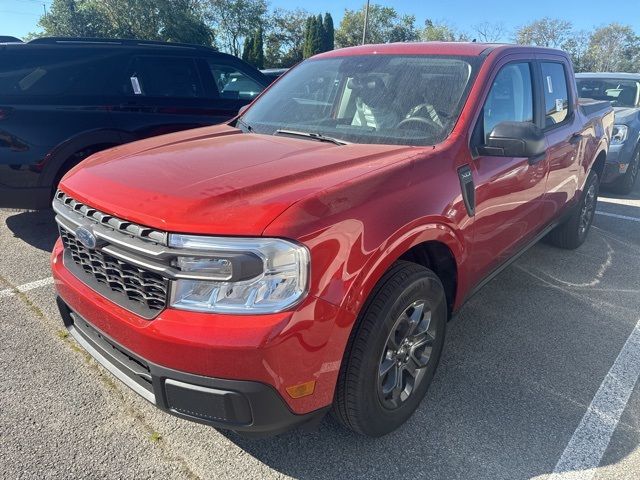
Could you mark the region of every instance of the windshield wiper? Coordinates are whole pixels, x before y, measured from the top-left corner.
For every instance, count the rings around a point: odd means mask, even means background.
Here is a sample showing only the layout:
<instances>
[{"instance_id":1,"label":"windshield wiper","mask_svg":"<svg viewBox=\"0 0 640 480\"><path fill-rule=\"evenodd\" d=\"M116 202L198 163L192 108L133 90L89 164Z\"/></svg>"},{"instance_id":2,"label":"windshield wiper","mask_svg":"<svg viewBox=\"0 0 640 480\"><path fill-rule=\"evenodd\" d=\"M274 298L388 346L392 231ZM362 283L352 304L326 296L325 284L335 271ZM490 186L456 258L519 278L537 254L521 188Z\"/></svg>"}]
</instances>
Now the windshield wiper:
<instances>
[{"instance_id":1,"label":"windshield wiper","mask_svg":"<svg viewBox=\"0 0 640 480\"><path fill-rule=\"evenodd\" d=\"M323 135L323 134L318 133L297 131L284 129L279 129L275 131L274 135L287 135L303 137L308 138L315 140L324 142L333 143L337 145L346 145L350 143L346 141Z\"/></svg>"}]
</instances>

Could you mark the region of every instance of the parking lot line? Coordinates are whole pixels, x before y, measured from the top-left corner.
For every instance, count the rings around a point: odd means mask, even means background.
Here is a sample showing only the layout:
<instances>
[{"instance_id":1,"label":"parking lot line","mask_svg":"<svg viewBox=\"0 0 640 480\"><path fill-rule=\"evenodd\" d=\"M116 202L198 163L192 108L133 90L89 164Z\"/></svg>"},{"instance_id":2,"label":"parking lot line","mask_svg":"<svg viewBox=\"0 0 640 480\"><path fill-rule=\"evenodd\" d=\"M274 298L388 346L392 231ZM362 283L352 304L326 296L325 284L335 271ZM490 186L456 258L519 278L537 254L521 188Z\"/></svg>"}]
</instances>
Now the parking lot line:
<instances>
[{"instance_id":1,"label":"parking lot line","mask_svg":"<svg viewBox=\"0 0 640 480\"><path fill-rule=\"evenodd\" d=\"M639 320L604 379L556 465L552 474L549 478L555 480L588 480L594 477L598 466L603 456L640 375L640 320Z\"/></svg>"},{"instance_id":2,"label":"parking lot line","mask_svg":"<svg viewBox=\"0 0 640 480\"><path fill-rule=\"evenodd\" d=\"M600 211L596 211L596 214L604 216L607 216L631 221L640 222L640 218L622 215L611 213Z\"/></svg>"},{"instance_id":3,"label":"parking lot line","mask_svg":"<svg viewBox=\"0 0 640 480\"><path fill-rule=\"evenodd\" d=\"M8 297L14 294L16 290L19 292L25 292L44 286L52 284L54 281L52 277L49 277L21 285L15 288L16 289L11 288L0 290L0 298Z\"/></svg>"}]
</instances>

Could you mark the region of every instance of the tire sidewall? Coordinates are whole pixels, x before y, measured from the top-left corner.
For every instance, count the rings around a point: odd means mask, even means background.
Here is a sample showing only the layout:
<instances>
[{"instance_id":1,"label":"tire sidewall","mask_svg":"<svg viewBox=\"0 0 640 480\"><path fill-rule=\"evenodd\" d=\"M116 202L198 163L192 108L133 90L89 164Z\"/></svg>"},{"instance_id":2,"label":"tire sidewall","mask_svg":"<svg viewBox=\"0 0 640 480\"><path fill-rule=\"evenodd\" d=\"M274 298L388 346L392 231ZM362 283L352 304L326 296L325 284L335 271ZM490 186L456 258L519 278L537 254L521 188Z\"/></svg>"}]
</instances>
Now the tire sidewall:
<instances>
[{"instance_id":1,"label":"tire sidewall","mask_svg":"<svg viewBox=\"0 0 640 480\"><path fill-rule=\"evenodd\" d=\"M408 419L419 405L429 387L434 375L443 349L446 326L447 310L443 286L434 274L427 276L416 273L406 286L384 310L383 316L367 340L367 351L371 352L362 366L359 399L363 408L365 418L369 419L368 425L363 428L370 435L379 436L397 428ZM417 300L424 300L431 310L432 320L436 322L436 336L433 347L431 359L424 377L418 386L401 406L393 410L389 410L381 404L378 394L378 373L379 365L388 336L396 321L405 309Z\"/></svg>"}]
</instances>

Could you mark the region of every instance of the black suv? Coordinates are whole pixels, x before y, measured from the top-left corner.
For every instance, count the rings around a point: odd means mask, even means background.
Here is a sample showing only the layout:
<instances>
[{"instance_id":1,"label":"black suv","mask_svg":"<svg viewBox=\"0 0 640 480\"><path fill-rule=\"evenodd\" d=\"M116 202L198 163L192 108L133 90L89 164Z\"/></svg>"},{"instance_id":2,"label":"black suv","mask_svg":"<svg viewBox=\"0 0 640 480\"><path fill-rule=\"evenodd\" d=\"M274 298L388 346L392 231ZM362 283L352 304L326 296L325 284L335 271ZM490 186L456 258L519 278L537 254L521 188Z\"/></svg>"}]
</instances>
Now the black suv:
<instances>
[{"instance_id":1,"label":"black suv","mask_svg":"<svg viewBox=\"0 0 640 480\"><path fill-rule=\"evenodd\" d=\"M261 92L271 82L261 72L237 58L206 47L182 44L131 40L118 40L55 38L41 38L25 43L0 43L0 207L41 208L49 206L52 194L60 179L70 168L94 152L146 137L223 122L235 116L240 108Z\"/></svg>"}]
</instances>

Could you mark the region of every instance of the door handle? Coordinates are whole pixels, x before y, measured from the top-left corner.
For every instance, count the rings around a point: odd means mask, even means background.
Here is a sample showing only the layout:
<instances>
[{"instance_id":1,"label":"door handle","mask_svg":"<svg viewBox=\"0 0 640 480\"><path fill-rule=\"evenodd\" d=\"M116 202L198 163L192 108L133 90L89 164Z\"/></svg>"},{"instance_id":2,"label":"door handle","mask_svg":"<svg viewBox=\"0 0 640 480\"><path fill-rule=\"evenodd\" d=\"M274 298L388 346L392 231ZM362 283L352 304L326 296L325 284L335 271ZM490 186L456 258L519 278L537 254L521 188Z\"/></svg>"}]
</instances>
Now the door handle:
<instances>
[{"instance_id":1,"label":"door handle","mask_svg":"<svg viewBox=\"0 0 640 480\"><path fill-rule=\"evenodd\" d=\"M582 140L583 136L584 135L577 133L575 133L570 137L569 142L570 144L574 145L578 143Z\"/></svg>"},{"instance_id":2,"label":"door handle","mask_svg":"<svg viewBox=\"0 0 640 480\"><path fill-rule=\"evenodd\" d=\"M546 155L546 152L544 152L539 154L528 158L528 164L531 165L535 165L545 159Z\"/></svg>"}]
</instances>

